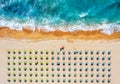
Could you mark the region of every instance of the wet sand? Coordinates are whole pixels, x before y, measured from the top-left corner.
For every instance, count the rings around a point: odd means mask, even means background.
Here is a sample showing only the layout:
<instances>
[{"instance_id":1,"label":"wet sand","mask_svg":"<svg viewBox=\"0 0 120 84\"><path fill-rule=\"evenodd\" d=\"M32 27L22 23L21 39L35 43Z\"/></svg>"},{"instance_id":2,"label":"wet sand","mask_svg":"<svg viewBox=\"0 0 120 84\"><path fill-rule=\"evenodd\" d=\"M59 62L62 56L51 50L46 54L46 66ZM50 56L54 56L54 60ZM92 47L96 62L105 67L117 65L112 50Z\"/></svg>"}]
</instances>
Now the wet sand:
<instances>
[{"instance_id":1,"label":"wet sand","mask_svg":"<svg viewBox=\"0 0 120 84\"><path fill-rule=\"evenodd\" d=\"M29 29L25 28L24 27L22 31L12 30L10 30L10 29L6 27L2 27L1 29L0 27L0 38L3 39L7 38L20 39L18 40L22 39L37 40L46 40L51 39L49 40L60 39L65 39L69 40L72 39L87 40L116 40L114 39L120 40L120 32L116 32L109 35L101 33L101 30L91 31L80 31L68 32L64 32L59 30L53 31L48 32L43 30L37 30L37 29L34 31L33 31Z\"/></svg>"}]
</instances>

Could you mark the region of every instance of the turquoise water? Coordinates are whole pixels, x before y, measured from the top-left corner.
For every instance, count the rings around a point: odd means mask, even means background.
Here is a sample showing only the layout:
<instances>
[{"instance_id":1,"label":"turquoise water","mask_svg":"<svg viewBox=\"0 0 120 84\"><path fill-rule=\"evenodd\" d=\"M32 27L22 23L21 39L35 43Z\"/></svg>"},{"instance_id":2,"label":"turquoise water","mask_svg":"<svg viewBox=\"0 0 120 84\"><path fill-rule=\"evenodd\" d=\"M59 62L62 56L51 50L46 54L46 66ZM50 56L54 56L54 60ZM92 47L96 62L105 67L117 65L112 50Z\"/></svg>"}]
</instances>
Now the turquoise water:
<instances>
[{"instance_id":1,"label":"turquoise water","mask_svg":"<svg viewBox=\"0 0 120 84\"><path fill-rule=\"evenodd\" d=\"M59 30L67 31L82 30L99 30L99 29L103 30L103 33L109 34L115 31L120 31L120 0L0 0L0 26L7 26L11 28L11 29L15 28L15 29L19 30L24 26L29 27L33 29L36 27L39 28L43 28L49 31L58 29Z\"/></svg>"}]
</instances>

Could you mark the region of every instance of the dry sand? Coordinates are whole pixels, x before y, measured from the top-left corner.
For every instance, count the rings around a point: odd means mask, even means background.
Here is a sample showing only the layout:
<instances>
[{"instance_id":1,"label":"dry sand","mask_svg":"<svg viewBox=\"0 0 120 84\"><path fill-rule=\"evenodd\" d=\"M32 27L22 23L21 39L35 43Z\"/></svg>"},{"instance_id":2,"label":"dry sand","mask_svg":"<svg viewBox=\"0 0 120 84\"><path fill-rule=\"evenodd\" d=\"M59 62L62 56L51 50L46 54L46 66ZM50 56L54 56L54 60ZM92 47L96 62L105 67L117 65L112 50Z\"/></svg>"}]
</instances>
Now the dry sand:
<instances>
[{"instance_id":1,"label":"dry sand","mask_svg":"<svg viewBox=\"0 0 120 84\"><path fill-rule=\"evenodd\" d=\"M0 84L7 84L7 81L6 81L8 77L7 76L8 71L7 70L7 53L6 53L8 49L14 50L25 50L25 49L29 51L30 50L46 50L53 51L51 50L59 51L60 47L60 46L64 45L66 51L70 50L74 51L75 50L89 50L87 51L93 50L96 52L98 49L100 52L104 50L106 51L110 50L112 54L111 53L112 61L111 59L112 65L111 64L112 72L112 83L110 84L118 84L119 80L120 72L120 66L119 68L120 60L120 54L119 56L120 48L120 32L117 32L110 35L107 35L103 34L99 31L91 31L87 32L83 31L67 32L58 31L52 32L46 32L42 30L40 31L37 30L33 32L33 31L27 29L23 29L23 31L10 30L7 28L0 28L0 59L1 57L0 62ZM34 40L41 40L36 42L31 42ZM29 42L25 42L28 40L33 40ZM48 83L51 84L53 83ZM101 71L100 73L102 73ZM107 80L107 77L106 78Z\"/></svg>"},{"instance_id":2,"label":"dry sand","mask_svg":"<svg viewBox=\"0 0 120 84\"><path fill-rule=\"evenodd\" d=\"M108 52L109 49L111 51L111 55L110 56L112 57L111 62L112 63L111 67L112 71L108 73L106 69L106 75L107 74L112 74L112 76L111 78L105 77L106 80L111 79L113 79L112 80L111 84L118 84L119 80L120 72L120 66L119 68L120 60L119 62L120 58L119 54L120 50L120 41L103 41L99 40L95 41L91 40L75 40L72 42L70 42L66 40L45 40L37 42L26 42L8 39L1 39L0 42L0 84L10 84L8 83L7 82L7 78L10 78L7 75L8 71L7 70L8 65L7 64L7 59L8 53L7 55L7 50L11 50L11 51L15 50L17 53L19 49L20 50L22 51L27 50L28 53L31 49L32 51L37 50L42 50L44 51L49 50L51 52L53 49L55 52L59 51L60 48L63 44L65 47L65 51L72 50L70 51L79 50L84 50L82 51L88 50L89 53L92 50L95 52L99 50L100 52L100 53L105 50L105 52ZM18 76L16 77L17 81L16 84L20 83L18 81L19 77ZM22 61L23 62L26 60L17 60L16 58L16 62ZM77 73L77 74L81 74L80 73L79 71L75 73ZM15 77L11 76L11 80ZM23 81L24 77L20 77ZM36 60L32 60L33 64L35 61ZM49 59L49 63L53 62L50 60ZM100 71L99 73L101 74L104 73ZM51 69L51 65L50 64L49 69ZM15 71L15 73L19 73L18 71ZM27 71L27 72L29 75L30 71ZM79 77L75 78L78 80L79 80ZM33 79L35 79L34 75L32 78ZM57 61L56 59L54 62L56 63ZM102 61L98 61L101 63L104 61ZM91 74L91 71L87 73ZM56 76L58 72L55 72ZM75 72L71 72L72 75ZM46 84L46 82L45 82L41 84ZM49 84L53 84L51 81ZM82 73L85 74L84 70ZM92 77L89 77L89 81L91 78ZM25 83L28 84L30 84L29 82ZM92 56L89 54L88 54L88 56ZM66 60L65 62L67 63L68 61ZM80 61L78 60L77 62L79 63ZM107 60L104 62L108 62L108 60ZM30 77L28 76L28 81L29 79ZM53 82L56 84L57 84L57 82ZM13 61L11 61L11 64L12 64ZM91 66L87 67L90 68L91 68ZM103 68L103 66L99 67L102 68ZM11 73L14 73L12 70ZM31 60L27 60L28 62ZM63 62L61 59L61 63ZM83 62L87 62L85 61L83 60ZM18 67L16 64L16 68ZM32 65L33 67L34 69L34 65ZM55 68L58 66L54 66ZM25 73L23 72L25 71L21 72L21 73ZM53 72L49 72L50 74ZM83 80L85 79L83 76ZM96 80L96 76L94 79ZM100 76L100 80L102 79ZM30 83L32 84L36 84L34 83ZM12 65L9 66L12 66L11 68L13 67ZM79 81L78 83L75 84L79 84ZM24 67L23 64L22 67ZM26 66L29 67L29 65ZM65 67L68 68L68 66ZM77 66L78 68L80 67L78 66ZM96 68L96 67L97 66L93 67ZM60 78L63 79L63 77ZM48 79L51 80L51 78ZM68 80L67 77L66 80ZM71 83L74 84L74 82ZM89 84L91 84L90 81ZM68 56L67 54L66 57ZM75 61L70 61L73 62ZM107 67L105 67L106 68L107 70ZM96 71L95 74L97 73ZM107 84L109 83L104 83ZM24 56L23 54L22 56ZM29 56L28 54L27 56ZM39 54L38 56L40 56ZM49 56L51 56L50 54ZM100 56L102 56L101 54ZM46 62L45 60L44 62ZM88 62L90 62L89 60ZM61 73L63 73L62 71ZM74 79L73 77L72 79ZM94 83L96 83L95 81ZM85 84L84 82L83 84ZM105 55L106 57L106 54ZM67 75L67 72L66 73Z\"/></svg>"}]
</instances>

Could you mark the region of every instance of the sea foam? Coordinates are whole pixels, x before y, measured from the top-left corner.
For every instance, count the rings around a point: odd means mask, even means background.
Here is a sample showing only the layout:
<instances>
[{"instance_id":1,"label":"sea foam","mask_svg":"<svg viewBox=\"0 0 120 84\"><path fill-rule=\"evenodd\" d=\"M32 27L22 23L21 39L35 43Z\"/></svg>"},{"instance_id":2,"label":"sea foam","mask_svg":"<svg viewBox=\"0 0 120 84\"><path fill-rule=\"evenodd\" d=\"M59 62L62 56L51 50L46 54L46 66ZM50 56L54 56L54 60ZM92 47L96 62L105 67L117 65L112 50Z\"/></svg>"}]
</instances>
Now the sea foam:
<instances>
[{"instance_id":1,"label":"sea foam","mask_svg":"<svg viewBox=\"0 0 120 84\"><path fill-rule=\"evenodd\" d=\"M114 32L119 32L120 30L120 1L118 0L93 0L95 1L91 0L0 0L0 25L1 27L6 26L10 28L11 29L22 30L22 28L29 28L34 31L36 28L44 30L48 32L51 31L59 30L64 31L69 31L71 32L77 30L90 31L97 30L101 30L102 33L106 34L110 34Z\"/></svg>"},{"instance_id":2,"label":"sea foam","mask_svg":"<svg viewBox=\"0 0 120 84\"><path fill-rule=\"evenodd\" d=\"M0 27L8 27L12 30L14 29L20 31L24 28L29 28L29 29L34 31L37 27L38 30L45 30L47 32L51 31L60 30L66 32L72 32L77 30L88 31L101 30L102 33L107 34L111 34L115 32L120 32L120 24L118 23L107 23L97 24L87 25L83 23L71 24L66 24L52 25L47 24L49 25L36 25L34 21L32 20L30 20L24 23L20 23L15 21L12 21L0 20Z\"/></svg>"}]
</instances>

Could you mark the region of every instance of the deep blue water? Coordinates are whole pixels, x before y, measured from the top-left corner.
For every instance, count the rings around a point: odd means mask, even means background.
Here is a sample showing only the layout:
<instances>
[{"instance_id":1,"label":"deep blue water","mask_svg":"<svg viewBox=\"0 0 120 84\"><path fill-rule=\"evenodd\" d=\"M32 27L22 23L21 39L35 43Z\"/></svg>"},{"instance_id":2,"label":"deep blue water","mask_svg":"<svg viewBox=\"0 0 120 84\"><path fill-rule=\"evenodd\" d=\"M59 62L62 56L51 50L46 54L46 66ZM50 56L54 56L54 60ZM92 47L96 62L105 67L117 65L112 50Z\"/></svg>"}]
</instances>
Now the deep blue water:
<instances>
[{"instance_id":1,"label":"deep blue water","mask_svg":"<svg viewBox=\"0 0 120 84\"><path fill-rule=\"evenodd\" d=\"M29 24L31 20L35 27L36 26L52 26L52 27L57 25L57 28L67 25L77 25L77 28L75 27L77 29L81 29L87 26L87 27L93 25L97 24L97 27L101 25L102 25L101 27L105 26L104 23L108 25L113 27L112 23L113 24L119 28L120 28L120 0L0 0L0 19L1 25L10 25L11 20L15 25L15 23L19 24L18 23L22 24L28 22ZM6 20L6 23L3 24L3 20L5 22ZM69 27L68 26L68 31L71 27L73 26ZM95 29L95 26L91 26L94 27ZM79 25L80 28L78 28ZM74 31L74 26L73 29ZM103 29L102 27L101 29ZM108 29L110 29L109 27ZM16 28L16 25L15 26Z\"/></svg>"}]
</instances>

